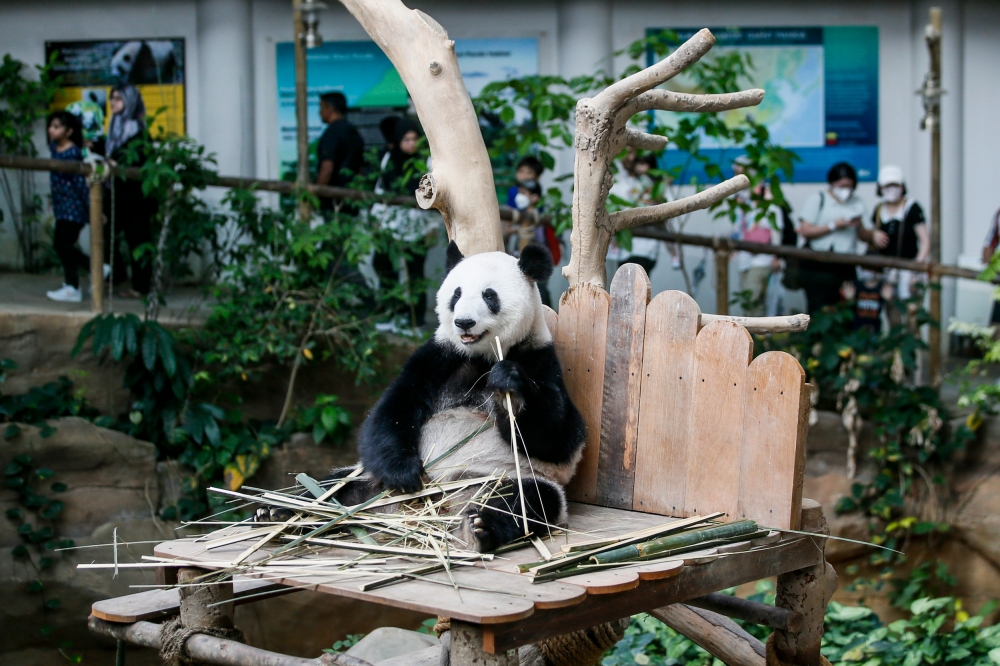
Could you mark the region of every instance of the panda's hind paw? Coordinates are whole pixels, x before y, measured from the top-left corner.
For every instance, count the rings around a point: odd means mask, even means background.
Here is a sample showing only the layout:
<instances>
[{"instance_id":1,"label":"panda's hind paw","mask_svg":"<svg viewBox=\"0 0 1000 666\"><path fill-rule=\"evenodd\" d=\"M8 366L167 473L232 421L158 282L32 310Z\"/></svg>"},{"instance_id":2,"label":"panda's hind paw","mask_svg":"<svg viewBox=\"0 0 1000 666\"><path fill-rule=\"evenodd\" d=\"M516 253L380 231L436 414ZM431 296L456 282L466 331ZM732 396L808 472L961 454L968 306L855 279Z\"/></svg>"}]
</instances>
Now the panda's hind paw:
<instances>
[{"instance_id":1,"label":"panda's hind paw","mask_svg":"<svg viewBox=\"0 0 1000 666\"><path fill-rule=\"evenodd\" d=\"M254 516L254 522L263 523L275 523L286 522L294 516L294 512L287 509L276 507L262 506L257 509Z\"/></svg>"},{"instance_id":2,"label":"panda's hind paw","mask_svg":"<svg viewBox=\"0 0 1000 666\"><path fill-rule=\"evenodd\" d=\"M478 552L490 552L496 549L500 545L494 533L490 528L488 521L478 510L470 510L466 515L466 535L471 547Z\"/></svg>"}]
</instances>

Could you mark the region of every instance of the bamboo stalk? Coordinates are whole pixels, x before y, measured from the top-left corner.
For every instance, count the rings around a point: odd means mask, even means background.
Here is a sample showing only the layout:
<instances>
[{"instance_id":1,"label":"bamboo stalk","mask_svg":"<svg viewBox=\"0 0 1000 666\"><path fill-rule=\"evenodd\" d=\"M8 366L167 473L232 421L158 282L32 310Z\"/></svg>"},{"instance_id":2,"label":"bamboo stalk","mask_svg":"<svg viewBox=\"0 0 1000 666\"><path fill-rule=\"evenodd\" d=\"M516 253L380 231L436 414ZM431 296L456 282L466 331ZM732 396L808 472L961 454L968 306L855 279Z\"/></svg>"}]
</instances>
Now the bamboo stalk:
<instances>
[{"instance_id":1,"label":"bamboo stalk","mask_svg":"<svg viewBox=\"0 0 1000 666\"><path fill-rule=\"evenodd\" d=\"M508 391L505 395L506 406L510 421L511 437L511 441L515 462L515 467L521 507L524 533L525 537L529 537L530 533L526 511L526 503L524 495L519 457L519 453L516 440L516 423L510 395ZM499 361L503 361L503 355L502 348L499 336L495 336L498 357Z\"/></svg>"},{"instance_id":2,"label":"bamboo stalk","mask_svg":"<svg viewBox=\"0 0 1000 666\"><path fill-rule=\"evenodd\" d=\"M688 531L680 534L671 535L593 555L587 559L596 564L604 564L627 561L651 556L713 541L733 538L759 532L757 524L750 520Z\"/></svg>"}]
</instances>

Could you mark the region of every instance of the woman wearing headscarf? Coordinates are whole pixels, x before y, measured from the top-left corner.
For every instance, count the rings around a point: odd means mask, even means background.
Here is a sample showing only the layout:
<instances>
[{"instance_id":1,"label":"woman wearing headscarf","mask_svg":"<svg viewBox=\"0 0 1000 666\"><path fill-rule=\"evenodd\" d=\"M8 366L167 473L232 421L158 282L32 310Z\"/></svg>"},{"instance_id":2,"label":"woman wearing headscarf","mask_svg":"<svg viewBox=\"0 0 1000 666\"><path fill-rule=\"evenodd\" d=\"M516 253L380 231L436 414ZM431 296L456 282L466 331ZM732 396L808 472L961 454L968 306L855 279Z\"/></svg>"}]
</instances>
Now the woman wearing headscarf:
<instances>
[{"instance_id":1,"label":"woman wearing headscarf","mask_svg":"<svg viewBox=\"0 0 1000 666\"><path fill-rule=\"evenodd\" d=\"M398 117L391 122L383 121L381 128L387 139L387 148L381 163L382 173L376 185L376 193L402 194L413 195L418 186L422 174L415 169L412 162L417 153L421 134L419 126L410 118ZM376 205L370 211L394 237L407 245L406 276L411 280L423 282L424 277L424 264L427 252L433 241L434 218L430 212L411 207ZM381 283L390 285L398 281L398 272L389 255L384 253L376 253L372 263ZM424 327L427 305L427 293L422 290L413 296L413 326Z\"/></svg>"},{"instance_id":2,"label":"woman wearing headscarf","mask_svg":"<svg viewBox=\"0 0 1000 666\"><path fill-rule=\"evenodd\" d=\"M124 287L118 290L118 296L136 297L149 293L152 270L152 262L148 255L135 259L135 251L139 246L152 241L151 222L153 202L143 194L141 181L116 177L113 182L107 181L104 199L105 211L108 220L105 226L105 260L110 263L110 256L114 253L112 281L115 286L128 281L127 263L131 266L131 289ZM143 155L135 150L135 142L141 140L146 126L145 107L140 91L134 85L118 85L111 92L110 101L111 117L107 134L102 146L95 146L95 152L101 152L112 166L125 162L130 153L136 153L141 163ZM117 240L111 242L112 222L115 234L122 233L129 249L129 262L122 256ZM128 166L140 166L133 159Z\"/></svg>"}]
</instances>

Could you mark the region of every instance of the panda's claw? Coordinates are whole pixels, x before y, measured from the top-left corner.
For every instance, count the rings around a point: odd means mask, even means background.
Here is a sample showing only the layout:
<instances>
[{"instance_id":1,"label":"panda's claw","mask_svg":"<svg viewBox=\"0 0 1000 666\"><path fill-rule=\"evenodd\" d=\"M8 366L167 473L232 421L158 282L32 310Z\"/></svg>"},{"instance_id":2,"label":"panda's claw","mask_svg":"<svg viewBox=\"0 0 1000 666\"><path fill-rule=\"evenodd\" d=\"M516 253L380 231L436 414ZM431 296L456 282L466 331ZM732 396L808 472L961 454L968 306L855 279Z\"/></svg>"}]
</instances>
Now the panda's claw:
<instances>
[{"instance_id":1,"label":"panda's claw","mask_svg":"<svg viewBox=\"0 0 1000 666\"><path fill-rule=\"evenodd\" d=\"M470 533L475 542L475 550L478 552L489 552L495 549L498 545L495 537L488 527L486 522L478 510L473 509L466 514Z\"/></svg>"},{"instance_id":2,"label":"panda's claw","mask_svg":"<svg viewBox=\"0 0 1000 666\"><path fill-rule=\"evenodd\" d=\"M254 515L254 522L286 522L294 516L294 512L285 508L263 506L258 508Z\"/></svg>"}]
</instances>

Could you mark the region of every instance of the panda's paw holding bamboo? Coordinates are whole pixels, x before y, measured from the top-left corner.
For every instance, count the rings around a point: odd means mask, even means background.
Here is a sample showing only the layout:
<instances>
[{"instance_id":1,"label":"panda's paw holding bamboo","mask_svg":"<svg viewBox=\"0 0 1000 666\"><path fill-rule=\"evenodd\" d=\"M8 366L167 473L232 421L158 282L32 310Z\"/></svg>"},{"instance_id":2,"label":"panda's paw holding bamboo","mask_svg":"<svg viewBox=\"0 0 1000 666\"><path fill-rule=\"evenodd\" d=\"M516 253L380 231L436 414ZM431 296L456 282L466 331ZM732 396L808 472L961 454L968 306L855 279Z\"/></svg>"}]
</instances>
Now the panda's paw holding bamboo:
<instances>
[{"instance_id":1,"label":"panda's paw holding bamboo","mask_svg":"<svg viewBox=\"0 0 1000 666\"><path fill-rule=\"evenodd\" d=\"M518 363L510 360L503 360L495 363L490 370L487 380L487 388L499 393L521 393L523 388L525 379L522 371Z\"/></svg>"}]
</instances>

